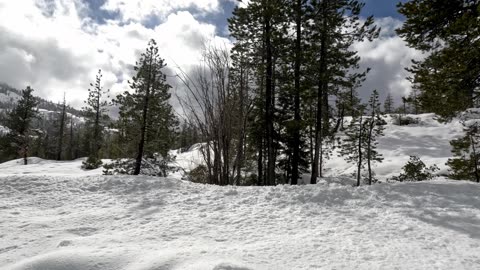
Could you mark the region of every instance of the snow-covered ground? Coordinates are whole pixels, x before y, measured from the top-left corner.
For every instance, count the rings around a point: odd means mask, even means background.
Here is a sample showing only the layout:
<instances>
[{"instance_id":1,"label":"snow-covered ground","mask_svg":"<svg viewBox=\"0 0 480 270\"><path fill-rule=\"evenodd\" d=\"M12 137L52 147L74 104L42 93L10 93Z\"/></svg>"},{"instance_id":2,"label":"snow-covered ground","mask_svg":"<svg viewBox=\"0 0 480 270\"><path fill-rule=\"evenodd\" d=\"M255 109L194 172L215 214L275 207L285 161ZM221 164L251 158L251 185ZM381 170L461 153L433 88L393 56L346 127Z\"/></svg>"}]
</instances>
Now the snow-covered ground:
<instances>
[{"instance_id":1,"label":"snow-covered ground","mask_svg":"<svg viewBox=\"0 0 480 270\"><path fill-rule=\"evenodd\" d=\"M459 120L455 119L446 124L438 122L433 114L422 114L418 115L407 115L416 119L420 123L404 126L399 126L394 124L395 120L392 116L385 117L387 124L384 131L384 136L379 138L378 152L382 154L384 159L382 163L375 163L374 170L378 179L384 181L388 178L399 174L403 167L412 155L418 156L428 166L435 164L440 168L439 175L448 175L448 169L445 164L450 157L452 157L451 150L450 141L462 134L462 126ZM338 151L334 151L334 153L330 159L326 161L326 165L325 176L351 176L356 170L356 165L347 163L344 158L337 155Z\"/></svg>"},{"instance_id":2,"label":"snow-covered ground","mask_svg":"<svg viewBox=\"0 0 480 270\"><path fill-rule=\"evenodd\" d=\"M372 186L352 187L348 178L352 166L335 157L327 163L329 176L316 185L261 187L224 187L196 184L180 180L177 174L172 178L117 176L101 176L102 169L86 172L80 168L82 160L59 162L31 158L31 165L23 166L20 160L0 164L0 269L15 270L143 270L176 269L239 270L256 269L480 269L480 185L470 182L441 179L418 183L379 184ZM386 161L377 167L378 177L385 178L398 173L410 154L417 154L429 165L435 163L441 167L450 156L448 140L462 133L458 121L445 125L435 122L431 115L420 115L420 125L403 127L388 125L385 136L379 144ZM196 146L189 151L177 154L177 164L188 170L202 162Z\"/></svg>"},{"instance_id":3,"label":"snow-covered ground","mask_svg":"<svg viewBox=\"0 0 480 270\"><path fill-rule=\"evenodd\" d=\"M441 180L422 183L386 184L358 188L326 183L310 186L244 187L221 187L197 184L171 179L142 177L96 176L71 177L61 176L7 176L0 179L0 268L17 270L94 269L152 270L157 269L393 269L478 269L480 265L480 186L470 182Z\"/></svg>"}]
</instances>

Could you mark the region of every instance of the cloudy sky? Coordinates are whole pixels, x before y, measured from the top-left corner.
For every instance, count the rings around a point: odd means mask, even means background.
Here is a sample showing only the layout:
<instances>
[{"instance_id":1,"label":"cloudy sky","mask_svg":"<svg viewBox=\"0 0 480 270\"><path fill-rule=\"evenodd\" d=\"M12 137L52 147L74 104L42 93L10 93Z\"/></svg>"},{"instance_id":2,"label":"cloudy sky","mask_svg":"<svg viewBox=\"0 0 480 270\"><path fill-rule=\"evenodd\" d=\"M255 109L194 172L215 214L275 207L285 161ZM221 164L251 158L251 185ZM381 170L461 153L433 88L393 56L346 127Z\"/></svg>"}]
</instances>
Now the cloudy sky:
<instances>
[{"instance_id":1,"label":"cloudy sky","mask_svg":"<svg viewBox=\"0 0 480 270\"><path fill-rule=\"evenodd\" d=\"M37 95L56 101L60 101L65 91L68 103L79 108L87 97L87 90L99 68L103 70L105 87L110 88L114 94L128 89L127 81L132 75L132 68L138 56L145 48L149 39L156 39L162 56L169 65L168 74L174 76L176 66L186 69L197 61L200 55L203 39L214 39L222 43L230 44L226 22L235 4L236 0L0 0L0 82L5 82L17 88L23 88L30 84L36 91ZM378 89L382 93L390 92L398 98L406 94L410 89L404 68L410 64L410 59L422 57L420 53L407 47L403 41L395 35L394 29L401 25L403 19L396 11L395 6L398 0L366 0L364 15L373 14L383 30L379 39L371 43L363 43L354 45L362 57L362 66L373 68L368 79L360 91L362 96L368 96L372 89ZM171 78L174 89L180 89Z\"/></svg>"}]
</instances>

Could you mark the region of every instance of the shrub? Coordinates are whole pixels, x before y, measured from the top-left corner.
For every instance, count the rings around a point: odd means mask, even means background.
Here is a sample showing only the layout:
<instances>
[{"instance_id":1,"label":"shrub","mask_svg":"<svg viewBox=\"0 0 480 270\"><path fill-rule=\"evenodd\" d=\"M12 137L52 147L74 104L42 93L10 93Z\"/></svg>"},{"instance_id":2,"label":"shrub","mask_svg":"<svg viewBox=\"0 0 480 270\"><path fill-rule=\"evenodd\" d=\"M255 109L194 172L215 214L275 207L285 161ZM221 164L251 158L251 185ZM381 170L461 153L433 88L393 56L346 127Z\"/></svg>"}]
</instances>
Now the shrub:
<instances>
[{"instance_id":1,"label":"shrub","mask_svg":"<svg viewBox=\"0 0 480 270\"><path fill-rule=\"evenodd\" d=\"M406 181L423 181L430 180L434 178L434 173L440 169L435 165L429 166L431 167L426 167L425 163L416 156L410 156L410 160L402 167L403 171L400 175L392 177L391 180L403 182Z\"/></svg>"},{"instance_id":2,"label":"shrub","mask_svg":"<svg viewBox=\"0 0 480 270\"><path fill-rule=\"evenodd\" d=\"M208 175L208 170L206 166L204 165L199 165L188 173L188 180L195 183L201 183L205 184L209 182Z\"/></svg>"},{"instance_id":3,"label":"shrub","mask_svg":"<svg viewBox=\"0 0 480 270\"><path fill-rule=\"evenodd\" d=\"M140 172L141 175L157 176L164 177L168 176L169 173L177 171L178 168L170 165L175 159L175 156L168 155L164 159L160 154L155 154L151 157L142 159L142 164ZM113 162L102 167L104 168L103 175L110 175L123 174L132 175L134 171L136 162L135 159L118 159Z\"/></svg>"},{"instance_id":4,"label":"shrub","mask_svg":"<svg viewBox=\"0 0 480 270\"><path fill-rule=\"evenodd\" d=\"M82 162L82 168L88 170L96 169L100 167L103 163L102 163L101 159L98 158L93 156L91 156L87 158L87 160Z\"/></svg>"},{"instance_id":5,"label":"shrub","mask_svg":"<svg viewBox=\"0 0 480 270\"><path fill-rule=\"evenodd\" d=\"M393 123L396 125L402 126L415 124L419 124L419 120L420 119L409 116L395 115L391 117L393 117L394 121Z\"/></svg>"}]
</instances>

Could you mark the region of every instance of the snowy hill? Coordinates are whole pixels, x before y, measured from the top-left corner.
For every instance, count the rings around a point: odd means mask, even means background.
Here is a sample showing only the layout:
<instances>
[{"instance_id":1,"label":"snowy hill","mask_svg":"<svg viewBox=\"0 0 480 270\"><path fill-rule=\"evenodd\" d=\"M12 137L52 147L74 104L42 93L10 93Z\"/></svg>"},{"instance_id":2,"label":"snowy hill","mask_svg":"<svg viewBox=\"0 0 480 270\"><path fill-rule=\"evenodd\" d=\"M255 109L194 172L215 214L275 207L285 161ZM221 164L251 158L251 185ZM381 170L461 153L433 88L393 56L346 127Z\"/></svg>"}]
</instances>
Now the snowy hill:
<instances>
[{"instance_id":1,"label":"snowy hill","mask_svg":"<svg viewBox=\"0 0 480 270\"><path fill-rule=\"evenodd\" d=\"M316 185L261 187L225 187L197 184L180 180L180 173L168 178L117 176L101 176L102 170L84 171L80 168L82 159L61 162L30 158L31 165L23 166L19 159L0 164L0 269L15 270L118 270L197 269L201 270L316 269L480 269L480 185L471 182L446 180L443 176L430 182L385 184L352 188L350 174L354 167L335 155L327 163L326 178ZM438 123L431 114L418 115L418 124L398 127L390 116L387 120L386 135L380 142L380 151L386 160L375 168L381 181L398 173L410 155L418 155L427 165L436 164L442 168L441 175L448 172L444 164L450 156L449 140L462 134L459 119L447 124ZM198 144L186 152L172 151L177 156L176 164L188 171L202 163Z\"/></svg>"},{"instance_id":2,"label":"snowy hill","mask_svg":"<svg viewBox=\"0 0 480 270\"><path fill-rule=\"evenodd\" d=\"M373 166L377 178L381 181L385 181L386 179L399 174L402 168L412 155L418 156L428 166L435 164L441 169L436 174L445 176L448 175L448 169L445 164L450 157L452 157L451 150L450 141L462 135L463 133L460 119L454 119L448 123L441 123L437 121L434 114L420 114L418 115L407 115L408 118L414 119L417 123L408 125L400 126L396 124L396 119L397 115L388 115L384 118L386 122L384 136L379 138L378 151L382 154L384 159L382 163L378 163ZM329 159L325 161L325 169L324 176L329 177L336 177L351 178L356 169L356 165L347 163L344 158L339 156L338 147L333 153ZM188 171L203 163L203 159L200 150L201 144L196 144L187 151L182 153L177 150L171 152L172 155L176 156L176 164ZM480 114L475 111L463 116L461 120L472 119L480 119ZM310 175L305 175L304 182L309 183L310 179ZM347 116L346 120L347 124L350 119Z\"/></svg>"},{"instance_id":3,"label":"snowy hill","mask_svg":"<svg viewBox=\"0 0 480 270\"><path fill-rule=\"evenodd\" d=\"M450 141L455 138L463 135L462 126L459 119L455 119L448 123L441 123L436 120L434 114L422 114L418 115L406 115L410 118L414 119L419 123L401 126L396 125L395 115L390 115L385 118L387 123L385 127L384 136L379 138L378 152L382 154L384 159L382 163L378 163L374 166L374 170L378 179L382 181L395 175L398 175L402 168L412 155L418 156L428 166L435 164L440 168L439 175L448 175L448 169L445 164L450 157L452 157L451 150ZM330 160L326 161L326 176L349 176L357 170L354 165L348 164L335 152Z\"/></svg>"}]
</instances>

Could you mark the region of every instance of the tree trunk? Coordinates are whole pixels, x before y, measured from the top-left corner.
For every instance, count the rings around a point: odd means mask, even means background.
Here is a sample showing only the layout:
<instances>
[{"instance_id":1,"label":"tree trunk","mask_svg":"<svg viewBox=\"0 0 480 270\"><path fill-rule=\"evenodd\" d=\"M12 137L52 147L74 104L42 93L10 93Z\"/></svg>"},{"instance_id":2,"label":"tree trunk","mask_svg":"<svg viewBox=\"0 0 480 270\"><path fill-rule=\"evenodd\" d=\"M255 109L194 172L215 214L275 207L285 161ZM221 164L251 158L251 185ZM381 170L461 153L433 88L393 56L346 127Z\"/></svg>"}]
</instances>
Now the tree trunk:
<instances>
[{"instance_id":1,"label":"tree trunk","mask_svg":"<svg viewBox=\"0 0 480 270\"><path fill-rule=\"evenodd\" d=\"M272 89L273 83L272 76L273 78L273 72L271 34L271 20L270 15L264 14L265 38L266 60L266 89L265 87L266 103L265 118L266 122L267 134L266 138L268 159L267 164L267 172L265 181L267 185L272 185L275 180L275 156L273 141L274 132L273 117L274 119L273 109L274 105ZM269 13L270 7L266 7L265 13Z\"/></svg>"},{"instance_id":2,"label":"tree trunk","mask_svg":"<svg viewBox=\"0 0 480 270\"><path fill-rule=\"evenodd\" d=\"M367 146L367 157L368 169L368 173L369 185L373 184L372 183L372 178L371 159L371 154L372 148L371 144L372 140L372 134L375 122L374 123L373 117L374 119L374 115L372 112L372 119L370 120L369 127L368 139Z\"/></svg>"},{"instance_id":3,"label":"tree trunk","mask_svg":"<svg viewBox=\"0 0 480 270\"><path fill-rule=\"evenodd\" d=\"M296 30L295 53L295 69L294 73L295 81L294 111L294 121L295 123L293 141L293 152L292 163L291 184L296 186L299 176L299 170L300 148L300 124L301 120L300 111L300 76L301 54L301 29L302 13L301 9L302 5L302 0L296 0Z\"/></svg>"},{"instance_id":4,"label":"tree trunk","mask_svg":"<svg viewBox=\"0 0 480 270\"><path fill-rule=\"evenodd\" d=\"M148 65L149 71L148 80L146 83L146 90L143 107L141 131L140 136L140 140L139 142L137 155L133 175L139 175L140 173L142 161L144 150L145 141L147 125L147 121L149 102L150 90L152 77L152 64L153 60L151 55L149 61L149 67Z\"/></svg>"},{"instance_id":5,"label":"tree trunk","mask_svg":"<svg viewBox=\"0 0 480 270\"><path fill-rule=\"evenodd\" d=\"M472 152L474 163L474 170L476 182L479 183L480 181L480 174L478 170L478 160L476 152L475 142L472 136L470 136L471 143L472 147Z\"/></svg>"},{"instance_id":6,"label":"tree trunk","mask_svg":"<svg viewBox=\"0 0 480 270\"><path fill-rule=\"evenodd\" d=\"M236 178L234 184L238 185L241 181L241 173L243 166L245 137L246 129L245 104L245 98L246 86L248 82L243 66L241 66L240 74L239 105L240 109L239 111L240 127L240 131L238 137L238 142L236 162Z\"/></svg>"},{"instance_id":7,"label":"tree trunk","mask_svg":"<svg viewBox=\"0 0 480 270\"><path fill-rule=\"evenodd\" d=\"M74 159L74 150L73 152L74 146L74 141L73 124L73 116L72 114L70 121L70 138L69 145L70 143L69 150L69 155L70 155L69 159L72 160Z\"/></svg>"},{"instance_id":8,"label":"tree trunk","mask_svg":"<svg viewBox=\"0 0 480 270\"><path fill-rule=\"evenodd\" d=\"M258 176L257 183L258 186L264 185L263 173L263 147L264 149L263 140L262 136L261 135L259 143L259 147L257 163Z\"/></svg>"},{"instance_id":9,"label":"tree trunk","mask_svg":"<svg viewBox=\"0 0 480 270\"><path fill-rule=\"evenodd\" d=\"M28 145L24 145L23 148L23 153L24 165L27 165L28 163Z\"/></svg>"},{"instance_id":10,"label":"tree trunk","mask_svg":"<svg viewBox=\"0 0 480 270\"><path fill-rule=\"evenodd\" d=\"M357 187L360 186L361 174L361 167L363 159L362 152L362 147L361 147L363 142L362 140L363 126L362 128L363 122L362 123L363 117L364 116L360 115L359 129L358 150L358 155L357 174Z\"/></svg>"},{"instance_id":11,"label":"tree trunk","mask_svg":"<svg viewBox=\"0 0 480 270\"><path fill-rule=\"evenodd\" d=\"M61 121L60 124L59 136L58 140L59 140L58 144L57 153L57 160L61 160L61 156L63 151L63 138L65 121L66 109L66 105L65 96L64 98L62 112L62 114L60 120Z\"/></svg>"},{"instance_id":12,"label":"tree trunk","mask_svg":"<svg viewBox=\"0 0 480 270\"><path fill-rule=\"evenodd\" d=\"M325 123L325 118L328 122L328 114L323 111L329 108L325 106L325 96L327 96L327 100L326 104L328 105L328 94L326 93L328 84L326 81L327 79L327 73L326 75L327 65L326 61L327 53L327 39L326 35L327 29L326 30L327 24L324 18L322 24L322 33L320 41L320 46L319 77L318 85L317 100L317 113L316 117L315 140L315 149L314 158L312 166L311 184L316 184L318 177L323 174L319 171L319 164L321 152L321 148L323 143L323 138L325 134L325 128L329 124ZM326 10L326 5L323 1L322 8L324 14Z\"/></svg>"}]
</instances>

